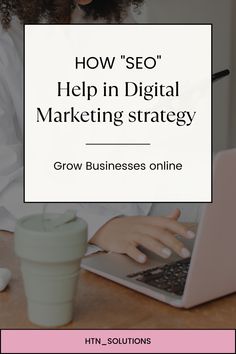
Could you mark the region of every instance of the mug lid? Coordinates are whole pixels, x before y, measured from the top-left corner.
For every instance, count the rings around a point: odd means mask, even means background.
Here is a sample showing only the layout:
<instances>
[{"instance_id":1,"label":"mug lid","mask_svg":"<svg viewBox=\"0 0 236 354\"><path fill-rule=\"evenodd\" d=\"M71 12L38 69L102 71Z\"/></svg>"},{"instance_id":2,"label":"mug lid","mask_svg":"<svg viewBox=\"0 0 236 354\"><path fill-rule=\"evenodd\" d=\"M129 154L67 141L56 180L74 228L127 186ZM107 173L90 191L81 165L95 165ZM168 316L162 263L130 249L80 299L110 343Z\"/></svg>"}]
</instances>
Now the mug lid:
<instances>
[{"instance_id":1,"label":"mug lid","mask_svg":"<svg viewBox=\"0 0 236 354\"><path fill-rule=\"evenodd\" d=\"M51 263L66 262L80 259L86 251L87 245L87 223L82 219L70 213L60 214L56 214L46 213L43 218L42 214L32 215L24 217L17 222L15 233L15 248L16 254L22 258L33 261Z\"/></svg>"},{"instance_id":2,"label":"mug lid","mask_svg":"<svg viewBox=\"0 0 236 354\"><path fill-rule=\"evenodd\" d=\"M86 222L82 219L76 216L76 213L73 211L68 211L63 214L55 214L51 213L41 214L30 215L18 220L18 226L26 230L31 231L50 234L51 233L62 233L67 232L65 233L75 232L79 229L82 229L87 226Z\"/></svg>"}]
</instances>

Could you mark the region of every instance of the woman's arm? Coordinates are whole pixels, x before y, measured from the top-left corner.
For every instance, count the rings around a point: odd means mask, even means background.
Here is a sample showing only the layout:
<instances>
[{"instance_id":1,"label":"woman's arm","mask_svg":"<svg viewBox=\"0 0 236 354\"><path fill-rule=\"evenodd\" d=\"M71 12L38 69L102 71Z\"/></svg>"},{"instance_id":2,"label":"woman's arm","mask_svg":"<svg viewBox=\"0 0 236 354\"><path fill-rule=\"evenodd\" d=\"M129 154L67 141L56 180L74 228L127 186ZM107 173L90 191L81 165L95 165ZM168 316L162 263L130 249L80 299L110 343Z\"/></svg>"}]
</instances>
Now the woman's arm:
<instances>
[{"instance_id":1,"label":"woman's arm","mask_svg":"<svg viewBox=\"0 0 236 354\"><path fill-rule=\"evenodd\" d=\"M14 229L15 220L14 216L7 207L9 201L8 192L9 189L15 189L16 184L22 184L22 142L17 131L17 121L15 109L10 92L7 77L7 67L6 62L8 58L4 52L5 48L0 41L0 49L1 53L0 58L0 229L13 231ZM13 203L16 202L16 198L14 198Z\"/></svg>"}]
</instances>

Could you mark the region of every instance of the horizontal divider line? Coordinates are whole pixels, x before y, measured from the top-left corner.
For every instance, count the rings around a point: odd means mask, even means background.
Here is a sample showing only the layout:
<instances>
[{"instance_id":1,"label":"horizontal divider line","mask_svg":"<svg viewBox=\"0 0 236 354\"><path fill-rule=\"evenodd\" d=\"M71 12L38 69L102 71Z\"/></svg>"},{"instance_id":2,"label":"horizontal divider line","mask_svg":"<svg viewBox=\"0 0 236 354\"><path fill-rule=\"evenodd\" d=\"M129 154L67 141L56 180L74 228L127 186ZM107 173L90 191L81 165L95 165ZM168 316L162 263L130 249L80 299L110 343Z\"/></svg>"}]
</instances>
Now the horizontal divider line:
<instances>
[{"instance_id":1,"label":"horizontal divider line","mask_svg":"<svg viewBox=\"0 0 236 354\"><path fill-rule=\"evenodd\" d=\"M128 146L130 145L133 146L131 145L135 146L139 145L142 146L140 145L145 146L149 146L152 144L148 143L87 143L85 144L89 146L93 145L91 146L96 145L94 146L101 145L123 145L126 146L124 145Z\"/></svg>"}]
</instances>

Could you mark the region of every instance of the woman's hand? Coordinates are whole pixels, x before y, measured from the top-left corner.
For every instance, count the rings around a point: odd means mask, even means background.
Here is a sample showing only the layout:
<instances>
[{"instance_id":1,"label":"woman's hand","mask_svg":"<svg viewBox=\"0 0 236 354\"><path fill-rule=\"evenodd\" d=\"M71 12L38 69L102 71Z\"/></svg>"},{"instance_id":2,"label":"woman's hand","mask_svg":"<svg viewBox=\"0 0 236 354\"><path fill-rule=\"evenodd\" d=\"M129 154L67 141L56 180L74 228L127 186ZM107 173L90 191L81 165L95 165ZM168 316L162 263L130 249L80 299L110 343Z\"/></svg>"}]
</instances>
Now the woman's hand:
<instances>
[{"instance_id":1,"label":"woman's hand","mask_svg":"<svg viewBox=\"0 0 236 354\"><path fill-rule=\"evenodd\" d=\"M173 251L183 258L186 258L190 256L189 250L185 248L184 244L174 236L180 235L188 239L194 238L194 233L186 228L185 226L177 221L180 215L180 211L177 208L170 217L146 216L136 216L118 217L111 220L104 225L103 225L89 242L97 245L105 250L128 255L139 263L144 263L147 259L146 255L139 250L137 246L142 246L151 251L164 258L169 258Z\"/></svg>"}]
</instances>

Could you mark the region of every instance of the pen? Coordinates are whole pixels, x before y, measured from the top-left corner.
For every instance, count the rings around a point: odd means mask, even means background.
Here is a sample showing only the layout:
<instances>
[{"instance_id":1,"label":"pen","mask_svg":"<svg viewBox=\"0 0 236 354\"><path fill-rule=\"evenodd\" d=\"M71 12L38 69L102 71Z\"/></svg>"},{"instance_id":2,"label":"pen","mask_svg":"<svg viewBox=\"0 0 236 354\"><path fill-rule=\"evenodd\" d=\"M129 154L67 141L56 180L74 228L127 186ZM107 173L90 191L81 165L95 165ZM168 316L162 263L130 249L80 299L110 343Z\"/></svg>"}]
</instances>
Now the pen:
<instances>
[{"instance_id":1,"label":"pen","mask_svg":"<svg viewBox=\"0 0 236 354\"><path fill-rule=\"evenodd\" d=\"M230 70L227 69L216 73L212 75L212 80L213 82L218 80L229 75L230 74Z\"/></svg>"}]
</instances>

